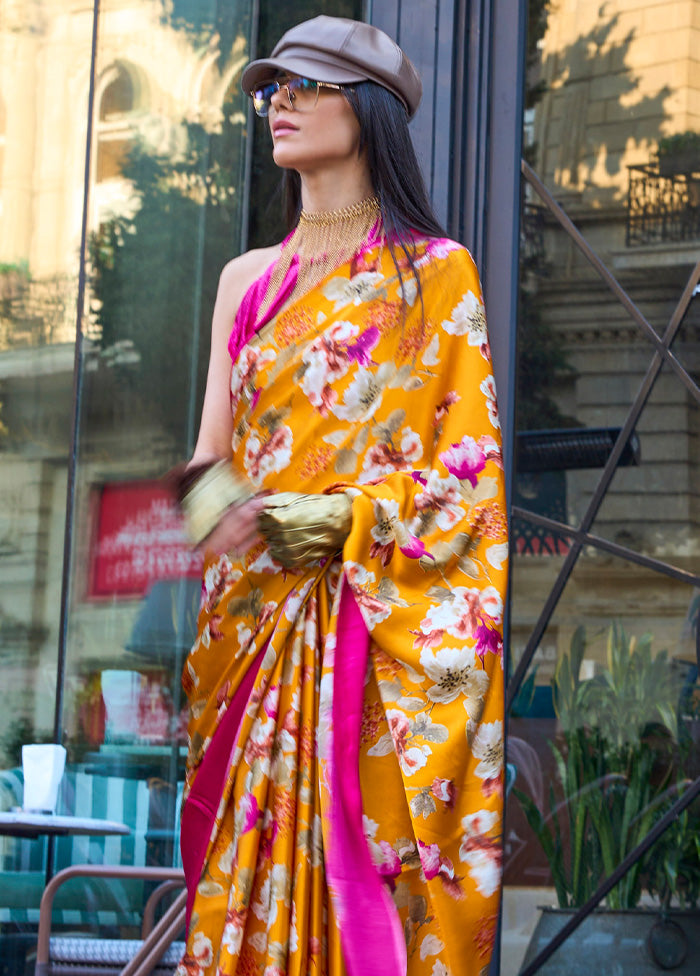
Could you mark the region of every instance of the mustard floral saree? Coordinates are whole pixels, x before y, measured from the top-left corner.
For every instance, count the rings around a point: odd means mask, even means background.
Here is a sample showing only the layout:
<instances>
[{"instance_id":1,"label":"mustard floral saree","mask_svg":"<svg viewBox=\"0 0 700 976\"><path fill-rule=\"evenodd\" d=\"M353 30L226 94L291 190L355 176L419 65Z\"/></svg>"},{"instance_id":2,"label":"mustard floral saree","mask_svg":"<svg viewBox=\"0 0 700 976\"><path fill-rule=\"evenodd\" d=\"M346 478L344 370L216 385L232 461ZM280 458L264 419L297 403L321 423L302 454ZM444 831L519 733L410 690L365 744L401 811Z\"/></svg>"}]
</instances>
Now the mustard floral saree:
<instances>
[{"instance_id":1,"label":"mustard floral saree","mask_svg":"<svg viewBox=\"0 0 700 976\"><path fill-rule=\"evenodd\" d=\"M388 250L374 244L257 330L244 322L231 374L234 466L260 491L350 492L353 527L339 556L289 571L276 564L262 543L239 561L227 555L210 556L206 564L198 636L186 663L183 680L191 707L189 760L181 843L190 897L187 948L178 976L344 976L475 976L486 971L495 934L500 878L503 781L503 716L502 615L507 549L499 427L482 298L476 270L467 251L453 242L433 239L417 245L420 291L408 266L402 268L403 289Z\"/></svg>"}]
</instances>

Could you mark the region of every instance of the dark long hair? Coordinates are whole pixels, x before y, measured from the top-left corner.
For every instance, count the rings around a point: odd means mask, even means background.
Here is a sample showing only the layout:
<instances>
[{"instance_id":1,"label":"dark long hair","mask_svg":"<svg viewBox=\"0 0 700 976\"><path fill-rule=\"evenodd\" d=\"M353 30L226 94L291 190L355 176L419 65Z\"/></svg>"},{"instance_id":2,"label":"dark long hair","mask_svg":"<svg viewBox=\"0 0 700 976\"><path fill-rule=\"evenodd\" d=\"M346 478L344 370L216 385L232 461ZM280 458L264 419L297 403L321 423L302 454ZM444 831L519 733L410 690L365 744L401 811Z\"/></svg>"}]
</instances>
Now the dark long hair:
<instances>
[{"instance_id":1,"label":"dark long hair","mask_svg":"<svg viewBox=\"0 0 700 976\"><path fill-rule=\"evenodd\" d=\"M446 237L445 232L433 211L409 132L407 109L396 96L377 83L366 81L342 90L360 124L359 153L366 152L371 180L380 205L381 216L387 244L400 277L395 248L400 247L407 259L420 290L420 282L414 264L415 236ZM286 169L283 177L286 215L289 230L296 226L301 210L301 182L298 172Z\"/></svg>"}]
</instances>

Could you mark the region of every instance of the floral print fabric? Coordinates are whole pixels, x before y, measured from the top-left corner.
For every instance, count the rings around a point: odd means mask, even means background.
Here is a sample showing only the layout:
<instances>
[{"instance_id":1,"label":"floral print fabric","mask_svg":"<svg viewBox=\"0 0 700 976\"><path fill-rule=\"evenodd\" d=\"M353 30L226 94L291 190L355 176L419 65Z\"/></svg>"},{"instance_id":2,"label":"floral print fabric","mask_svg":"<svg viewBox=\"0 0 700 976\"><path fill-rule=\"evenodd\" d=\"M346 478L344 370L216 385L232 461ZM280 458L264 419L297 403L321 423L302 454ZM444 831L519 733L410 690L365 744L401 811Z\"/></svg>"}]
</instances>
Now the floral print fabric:
<instances>
[{"instance_id":1,"label":"floral print fabric","mask_svg":"<svg viewBox=\"0 0 700 976\"><path fill-rule=\"evenodd\" d=\"M420 293L409 267L401 266L403 286L388 250L372 246L273 319L240 350L231 373L234 466L260 491L349 492L353 500L353 528L338 558L285 571L262 543L238 561L226 554L207 558L198 635L182 677L191 704L190 749L182 844L187 845L187 804L196 803L199 765L250 666L261 661L230 753L203 867L193 883L193 907L185 956L177 974L243 976L374 976L352 971L351 945L366 925L330 886L327 871L333 838L333 757L358 750L362 813L361 836L405 944L407 976L459 976L486 972L495 933L500 879L503 776L503 667L502 624L507 548L499 427L483 304L476 270L467 251L455 242L431 239L417 245ZM343 694L333 681L343 587L349 588L369 635L356 744L334 741L334 717L343 712ZM351 849L332 852L335 864L356 856Z\"/></svg>"}]
</instances>

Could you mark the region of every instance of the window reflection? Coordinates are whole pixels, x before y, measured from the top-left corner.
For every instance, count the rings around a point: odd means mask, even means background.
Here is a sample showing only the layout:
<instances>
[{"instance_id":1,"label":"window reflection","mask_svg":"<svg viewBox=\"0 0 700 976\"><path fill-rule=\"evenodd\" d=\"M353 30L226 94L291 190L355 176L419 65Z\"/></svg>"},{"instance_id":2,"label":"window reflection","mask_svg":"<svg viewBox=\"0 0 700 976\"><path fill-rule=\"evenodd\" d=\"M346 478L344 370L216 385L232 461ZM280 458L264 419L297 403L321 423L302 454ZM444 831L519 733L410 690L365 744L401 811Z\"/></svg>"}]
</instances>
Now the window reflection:
<instances>
[{"instance_id":1,"label":"window reflection","mask_svg":"<svg viewBox=\"0 0 700 976\"><path fill-rule=\"evenodd\" d=\"M512 664L529 648L535 652L511 713L509 754L516 780L509 800L502 974L514 975L541 950L562 922L538 911L540 905L582 905L661 818L699 772L697 621L699 518L690 473L697 465L697 398L668 363L647 387L632 434L599 503L595 496L609 455L558 449L571 439L590 444L605 433L615 441L642 390L654 353L648 332L624 307L556 217L560 206L657 335L664 335L698 255L700 240L694 194L700 168L700 124L695 108L699 91L692 55L690 9L669 3L550 4L532 0L524 126L527 161L556 202L552 210L526 181L521 232L521 291L518 330L517 449L511 617ZM699 814L697 802L607 896L607 906L697 907L700 893L700 863L694 842ZM611 928L598 937L586 927L555 955L542 972L565 973L572 954L584 953L589 968L623 967L631 951L651 961L647 929L635 949L629 921L626 949ZM697 383L696 311L692 303L678 342L686 367ZM589 532L603 541L577 549L571 534L590 513ZM606 939L606 959L595 957L596 938ZM667 159L682 146L692 150L682 161Z\"/></svg>"},{"instance_id":2,"label":"window reflection","mask_svg":"<svg viewBox=\"0 0 700 976\"><path fill-rule=\"evenodd\" d=\"M134 120L129 118L137 108L135 85L129 67L124 64L117 64L109 68L102 80L103 90L99 98L97 133L96 182L101 183L111 179L117 179L122 176L130 144L135 135Z\"/></svg>"}]
</instances>

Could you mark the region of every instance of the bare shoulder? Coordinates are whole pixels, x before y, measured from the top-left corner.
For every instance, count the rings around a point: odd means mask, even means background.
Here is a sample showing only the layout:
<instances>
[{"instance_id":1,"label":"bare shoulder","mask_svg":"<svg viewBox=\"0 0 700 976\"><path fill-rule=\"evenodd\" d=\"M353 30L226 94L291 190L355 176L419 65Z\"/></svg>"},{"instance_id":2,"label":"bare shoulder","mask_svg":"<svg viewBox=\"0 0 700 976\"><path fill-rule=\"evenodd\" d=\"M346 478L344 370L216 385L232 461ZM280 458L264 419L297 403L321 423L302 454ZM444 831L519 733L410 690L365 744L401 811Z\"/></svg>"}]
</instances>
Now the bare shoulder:
<instances>
[{"instance_id":1,"label":"bare shoulder","mask_svg":"<svg viewBox=\"0 0 700 976\"><path fill-rule=\"evenodd\" d=\"M227 305L234 302L237 307L245 293L253 282L264 273L269 266L278 256L280 252L280 244L269 247L250 250L228 262L224 267L221 273L219 286L220 296L225 300Z\"/></svg>"}]
</instances>

